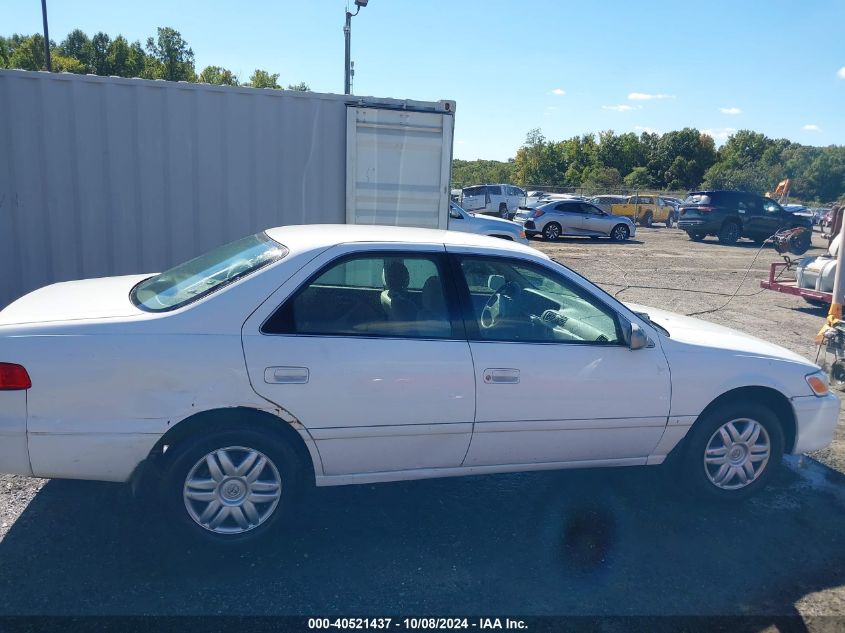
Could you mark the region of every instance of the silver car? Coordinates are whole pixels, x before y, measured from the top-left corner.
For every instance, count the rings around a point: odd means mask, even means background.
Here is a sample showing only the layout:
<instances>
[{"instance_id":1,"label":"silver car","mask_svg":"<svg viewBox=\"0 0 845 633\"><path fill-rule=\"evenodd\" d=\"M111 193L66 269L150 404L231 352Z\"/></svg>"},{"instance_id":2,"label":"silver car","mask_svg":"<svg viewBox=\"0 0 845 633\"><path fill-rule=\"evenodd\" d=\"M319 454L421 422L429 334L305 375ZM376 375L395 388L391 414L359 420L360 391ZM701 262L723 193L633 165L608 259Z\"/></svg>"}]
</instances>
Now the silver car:
<instances>
[{"instance_id":1,"label":"silver car","mask_svg":"<svg viewBox=\"0 0 845 633\"><path fill-rule=\"evenodd\" d=\"M448 229L491 236L526 244L528 241L522 225L512 221L494 217L477 215L469 213L454 202L450 202L450 213Z\"/></svg>"},{"instance_id":2,"label":"silver car","mask_svg":"<svg viewBox=\"0 0 845 633\"><path fill-rule=\"evenodd\" d=\"M635 235L636 227L630 218L614 215L604 211L591 203L575 200L555 200L531 209L521 209L514 219L523 225L527 236L541 235L548 240L554 240L562 236L588 236L593 238L608 237L615 241L624 241Z\"/></svg>"}]
</instances>

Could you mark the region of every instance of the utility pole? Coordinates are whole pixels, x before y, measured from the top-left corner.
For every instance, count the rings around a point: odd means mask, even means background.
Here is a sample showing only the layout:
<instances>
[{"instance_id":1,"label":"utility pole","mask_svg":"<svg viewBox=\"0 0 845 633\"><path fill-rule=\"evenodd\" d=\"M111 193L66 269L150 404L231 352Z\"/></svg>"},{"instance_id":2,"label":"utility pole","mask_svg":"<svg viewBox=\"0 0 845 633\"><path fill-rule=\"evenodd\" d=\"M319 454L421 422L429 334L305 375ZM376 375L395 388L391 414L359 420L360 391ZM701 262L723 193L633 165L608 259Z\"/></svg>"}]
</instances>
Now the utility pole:
<instances>
[{"instance_id":1,"label":"utility pole","mask_svg":"<svg viewBox=\"0 0 845 633\"><path fill-rule=\"evenodd\" d=\"M49 35L46 0L41 0L42 10L43 25L44 37L45 57L46 69L48 72L52 72Z\"/></svg>"},{"instance_id":2,"label":"utility pole","mask_svg":"<svg viewBox=\"0 0 845 633\"><path fill-rule=\"evenodd\" d=\"M352 74L353 74L351 58L351 18L355 16L359 13L361 7L367 6L369 0L355 0L355 4L357 8L355 13L351 13L347 8L346 13L345 25L343 29L345 40L345 59L344 82L344 94L351 94L352 86Z\"/></svg>"}]
</instances>

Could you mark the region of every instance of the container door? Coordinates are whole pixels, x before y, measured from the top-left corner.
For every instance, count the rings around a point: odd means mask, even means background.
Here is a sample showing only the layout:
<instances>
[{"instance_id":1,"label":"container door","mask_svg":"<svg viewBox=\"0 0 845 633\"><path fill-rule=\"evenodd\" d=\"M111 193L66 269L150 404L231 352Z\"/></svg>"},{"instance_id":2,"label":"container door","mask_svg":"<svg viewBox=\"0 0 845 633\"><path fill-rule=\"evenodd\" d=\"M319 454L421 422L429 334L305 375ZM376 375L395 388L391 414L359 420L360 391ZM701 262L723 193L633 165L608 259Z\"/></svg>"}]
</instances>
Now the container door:
<instances>
[{"instance_id":1,"label":"container door","mask_svg":"<svg viewBox=\"0 0 845 633\"><path fill-rule=\"evenodd\" d=\"M385 109L366 107L347 107L347 145L346 222L352 224L377 224L447 228L453 130L453 115L444 113Z\"/></svg>"}]
</instances>

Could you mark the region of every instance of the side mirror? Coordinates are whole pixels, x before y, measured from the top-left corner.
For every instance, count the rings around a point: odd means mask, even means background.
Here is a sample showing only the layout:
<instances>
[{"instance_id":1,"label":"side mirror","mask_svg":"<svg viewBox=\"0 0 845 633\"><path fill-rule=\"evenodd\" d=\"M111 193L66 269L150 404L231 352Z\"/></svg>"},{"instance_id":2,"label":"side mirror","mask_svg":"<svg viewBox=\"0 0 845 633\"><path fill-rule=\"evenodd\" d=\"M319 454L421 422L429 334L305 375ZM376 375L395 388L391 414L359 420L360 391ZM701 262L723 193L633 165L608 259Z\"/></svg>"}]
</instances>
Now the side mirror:
<instances>
[{"instance_id":1,"label":"side mirror","mask_svg":"<svg viewBox=\"0 0 845 633\"><path fill-rule=\"evenodd\" d=\"M638 324L632 323L630 327L629 341L629 347L632 351L644 348L649 345L649 339L645 333Z\"/></svg>"}]
</instances>

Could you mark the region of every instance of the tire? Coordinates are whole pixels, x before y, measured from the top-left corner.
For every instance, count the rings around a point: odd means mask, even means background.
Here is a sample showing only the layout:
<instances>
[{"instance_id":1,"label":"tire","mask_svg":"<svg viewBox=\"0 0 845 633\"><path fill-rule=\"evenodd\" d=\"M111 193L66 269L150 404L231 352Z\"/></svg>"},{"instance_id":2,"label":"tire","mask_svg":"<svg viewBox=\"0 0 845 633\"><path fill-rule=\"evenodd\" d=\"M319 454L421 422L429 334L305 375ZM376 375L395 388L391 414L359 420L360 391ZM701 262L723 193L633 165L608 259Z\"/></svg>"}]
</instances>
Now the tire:
<instances>
[{"instance_id":1,"label":"tire","mask_svg":"<svg viewBox=\"0 0 845 633\"><path fill-rule=\"evenodd\" d=\"M651 212L647 212L645 216L639 222L642 227L652 227L653 221L653 217Z\"/></svg>"},{"instance_id":2,"label":"tire","mask_svg":"<svg viewBox=\"0 0 845 633\"><path fill-rule=\"evenodd\" d=\"M768 406L752 402L733 401L719 405L696 422L686 440L681 465L685 480L695 493L702 497L720 501L732 501L747 498L764 487L782 460L784 449L784 438L782 426L777 417Z\"/></svg>"},{"instance_id":3,"label":"tire","mask_svg":"<svg viewBox=\"0 0 845 633\"><path fill-rule=\"evenodd\" d=\"M673 226L673 219L671 213L667 218L665 222L665 224L666 228L672 228Z\"/></svg>"},{"instance_id":4,"label":"tire","mask_svg":"<svg viewBox=\"0 0 845 633\"><path fill-rule=\"evenodd\" d=\"M172 447L161 480L161 492L169 525L178 526L186 536L220 546L226 546L263 539L282 523L301 490L304 480L304 466L296 451L281 438L269 432L243 428L244 429L214 431L201 438L189 438ZM211 455L217 471L213 473L208 459ZM195 486L189 487L187 481L195 481ZM263 501L257 501L252 495L260 496Z\"/></svg>"},{"instance_id":5,"label":"tire","mask_svg":"<svg viewBox=\"0 0 845 633\"><path fill-rule=\"evenodd\" d=\"M789 240L790 251L795 254L800 256L806 253L812 245L812 239L810 229L806 229L798 234L792 236Z\"/></svg>"},{"instance_id":6,"label":"tire","mask_svg":"<svg viewBox=\"0 0 845 633\"><path fill-rule=\"evenodd\" d=\"M626 225L622 224L617 224L612 230L610 234L611 240L618 242L622 242L627 240L630 236L630 230Z\"/></svg>"},{"instance_id":7,"label":"tire","mask_svg":"<svg viewBox=\"0 0 845 633\"><path fill-rule=\"evenodd\" d=\"M544 239L552 241L557 240L561 236L562 230L560 225L556 222L549 222L543 229L543 235Z\"/></svg>"},{"instance_id":8,"label":"tire","mask_svg":"<svg viewBox=\"0 0 845 633\"><path fill-rule=\"evenodd\" d=\"M687 231L690 240L697 242L703 241L707 235L703 232Z\"/></svg>"},{"instance_id":9,"label":"tire","mask_svg":"<svg viewBox=\"0 0 845 633\"><path fill-rule=\"evenodd\" d=\"M509 212L508 209L507 204L503 203L500 203L499 208L499 216L504 219L508 219Z\"/></svg>"},{"instance_id":10,"label":"tire","mask_svg":"<svg viewBox=\"0 0 845 633\"><path fill-rule=\"evenodd\" d=\"M727 221L722 226L717 236L718 240L721 244L731 245L736 243L741 236L740 226L735 221Z\"/></svg>"}]
</instances>

